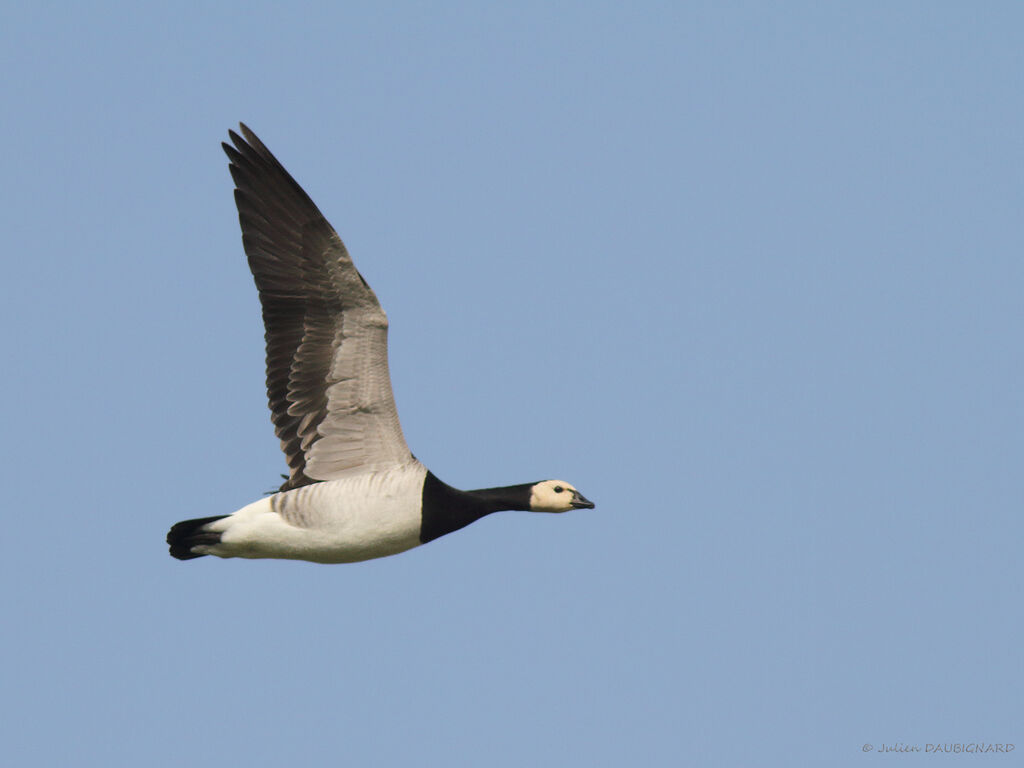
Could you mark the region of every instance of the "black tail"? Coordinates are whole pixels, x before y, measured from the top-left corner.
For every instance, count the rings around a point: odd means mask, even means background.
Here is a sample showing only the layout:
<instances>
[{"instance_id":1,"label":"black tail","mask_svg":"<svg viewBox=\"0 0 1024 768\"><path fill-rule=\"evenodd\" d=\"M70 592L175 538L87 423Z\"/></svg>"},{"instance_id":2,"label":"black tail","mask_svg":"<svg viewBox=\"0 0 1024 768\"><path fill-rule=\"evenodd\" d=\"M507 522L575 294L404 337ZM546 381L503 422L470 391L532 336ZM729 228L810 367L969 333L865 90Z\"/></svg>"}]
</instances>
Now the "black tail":
<instances>
[{"instance_id":1,"label":"black tail","mask_svg":"<svg viewBox=\"0 0 1024 768\"><path fill-rule=\"evenodd\" d=\"M193 553L190 549L196 545L211 545L219 543L221 537L220 533L208 532L201 530L207 524L228 517L223 515L177 522L169 531L166 538L167 543L170 547L170 554L175 558L182 560L192 559L204 556L203 554Z\"/></svg>"}]
</instances>

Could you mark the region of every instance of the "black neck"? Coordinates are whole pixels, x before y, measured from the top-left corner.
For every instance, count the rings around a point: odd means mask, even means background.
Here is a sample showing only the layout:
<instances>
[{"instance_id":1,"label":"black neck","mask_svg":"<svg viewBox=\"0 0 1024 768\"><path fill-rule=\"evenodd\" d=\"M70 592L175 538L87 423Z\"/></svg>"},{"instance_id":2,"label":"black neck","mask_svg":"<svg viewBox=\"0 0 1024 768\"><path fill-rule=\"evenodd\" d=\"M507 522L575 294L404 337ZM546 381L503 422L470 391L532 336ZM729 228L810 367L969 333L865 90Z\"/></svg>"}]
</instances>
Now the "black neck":
<instances>
[{"instance_id":1,"label":"black neck","mask_svg":"<svg viewBox=\"0 0 1024 768\"><path fill-rule=\"evenodd\" d=\"M428 471L424 481L422 495L422 516L420 540L424 543L464 527L493 512L508 510L528 511L532 484L463 491L450 487Z\"/></svg>"}]
</instances>

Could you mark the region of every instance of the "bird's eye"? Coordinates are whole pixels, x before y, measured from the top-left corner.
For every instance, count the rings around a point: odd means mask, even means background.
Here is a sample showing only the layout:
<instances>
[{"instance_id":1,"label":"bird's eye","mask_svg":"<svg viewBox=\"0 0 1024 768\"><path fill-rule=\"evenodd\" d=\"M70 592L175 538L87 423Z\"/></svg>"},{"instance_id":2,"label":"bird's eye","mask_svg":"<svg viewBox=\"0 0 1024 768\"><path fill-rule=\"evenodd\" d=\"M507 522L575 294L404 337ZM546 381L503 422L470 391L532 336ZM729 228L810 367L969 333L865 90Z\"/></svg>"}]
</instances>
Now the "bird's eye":
<instances>
[{"instance_id":1,"label":"bird's eye","mask_svg":"<svg viewBox=\"0 0 1024 768\"><path fill-rule=\"evenodd\" d=\"M561 486L556 486L553 490L557 493L562 493L565 489Z\"/></svg>"}]
</instances>

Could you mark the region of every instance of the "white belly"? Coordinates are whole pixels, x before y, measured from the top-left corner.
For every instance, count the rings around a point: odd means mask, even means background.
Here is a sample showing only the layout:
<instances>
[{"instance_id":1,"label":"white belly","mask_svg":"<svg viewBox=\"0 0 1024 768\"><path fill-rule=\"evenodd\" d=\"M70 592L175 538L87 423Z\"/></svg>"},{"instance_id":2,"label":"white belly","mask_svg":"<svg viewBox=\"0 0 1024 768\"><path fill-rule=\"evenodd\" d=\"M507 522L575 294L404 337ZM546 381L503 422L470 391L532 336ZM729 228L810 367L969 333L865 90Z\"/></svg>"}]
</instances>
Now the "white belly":
<instances>
[{"instance_id":1,"label":"white belly","mask_svg":"<svg viewBox=\"0 0 1024 768\"><path fill-rule=\"evenodd\" d=\"M208 530L222 533L219 544L195 548L196 552L224 557L301 559L325 563L355 562L400 553L420 544L422 486L427 469L416 461L391 470L318 483L271 496L249 504L228 517L210 524Z\"/></svg>"}]
</instances>

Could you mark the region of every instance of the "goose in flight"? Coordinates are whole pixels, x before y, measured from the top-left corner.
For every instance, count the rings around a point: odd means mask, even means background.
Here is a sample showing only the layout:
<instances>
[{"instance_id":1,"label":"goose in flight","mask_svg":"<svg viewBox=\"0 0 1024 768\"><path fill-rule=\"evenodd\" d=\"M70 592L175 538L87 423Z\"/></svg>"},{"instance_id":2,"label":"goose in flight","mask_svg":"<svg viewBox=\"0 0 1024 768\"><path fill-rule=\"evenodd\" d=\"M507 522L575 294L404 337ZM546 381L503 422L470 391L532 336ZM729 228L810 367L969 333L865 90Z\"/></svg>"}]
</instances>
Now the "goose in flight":
<instances>
[{"instance_id":1,"label":"goose in flight","mask_svg":"<svg viewBox=\"0 0 1024 768\"><path fill-rule=\"evenodd\" d=\"M172 527L167 536L171 556L183 560L204 556L295 559L326 563L355 562L399 553L459 529L491 513L506 510L557 513L596 506L570 484L559 480L468 491L457 490L441 481L412 455L403 436L391 390L387 357L387 318L373 291L355 267L341 239L309 197L251 130L241 123L241 136L229 130L232 145L222 144L230 162L244 248L259 294L265 328L269 408L290 472L279 491L247 505L232 514L182 521Z\"/></svg>"}]
</instances>

